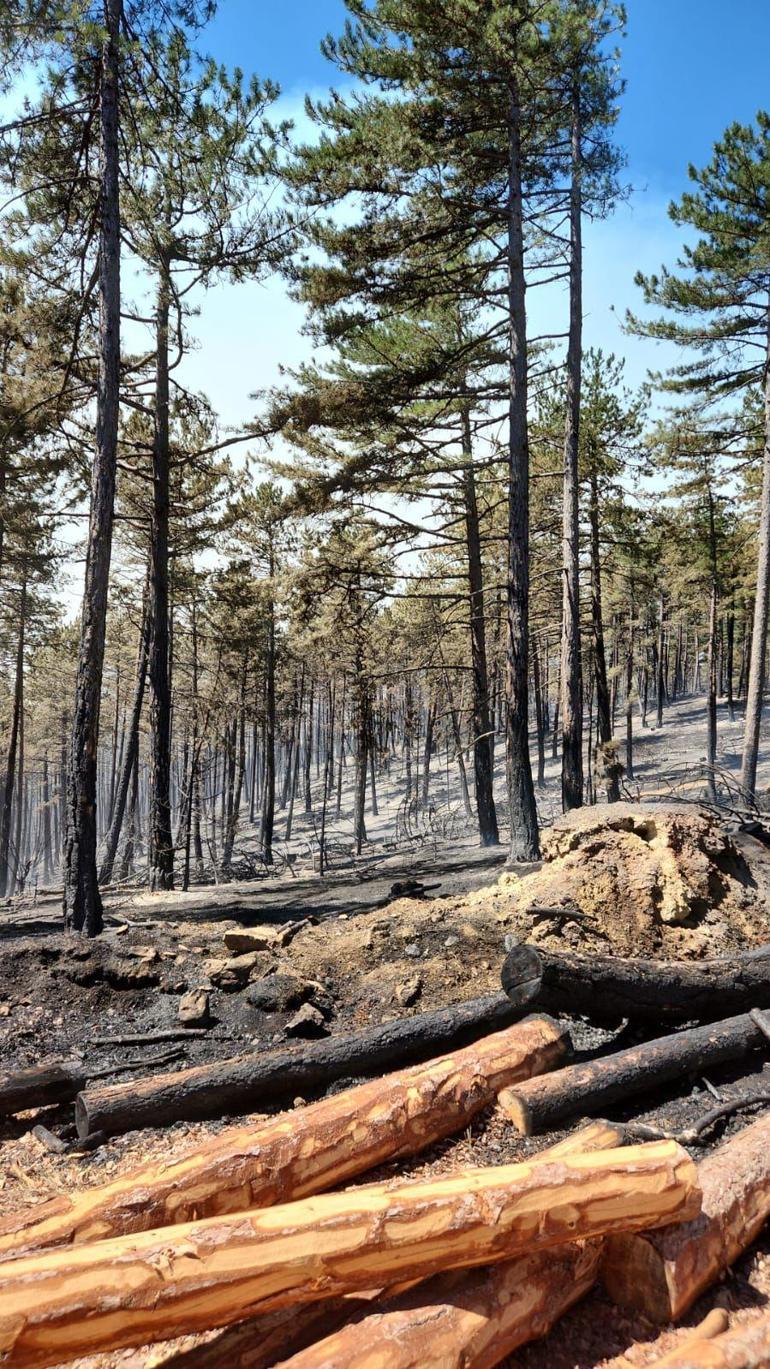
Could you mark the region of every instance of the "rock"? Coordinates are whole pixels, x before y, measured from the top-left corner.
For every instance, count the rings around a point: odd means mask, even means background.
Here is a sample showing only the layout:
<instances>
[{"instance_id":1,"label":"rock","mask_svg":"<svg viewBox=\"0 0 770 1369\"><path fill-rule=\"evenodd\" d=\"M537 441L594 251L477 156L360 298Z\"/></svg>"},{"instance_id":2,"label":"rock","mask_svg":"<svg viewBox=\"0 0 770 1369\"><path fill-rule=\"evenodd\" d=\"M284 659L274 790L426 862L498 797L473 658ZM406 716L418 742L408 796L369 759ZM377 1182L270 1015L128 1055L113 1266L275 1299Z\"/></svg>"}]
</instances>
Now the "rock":
<instances>
[{"instance_id":1,"label":"rock","mask_svg":"<svg viewBox=\"0 0 770 1369\"><path fill-rule=\"evenodd\" d=\"M254 951L226 959L215 959L204 962L204 970L213 985L226 992L232 992L244 988L256 970L262 975L270 968L271 958L263 953Z\"/></svg>"},{"instance_id":2,"label":"rock","mask_svg":"<svg viewBox=\"0 0 770 1369\"><path fill-rule=\"evenodd\" d=\"M290 974L277 973L260 978L252 983L247 990L246 997L251 1006L262 1012L289 1012L299 1007L312 997L314 986L310 983Z\"/></svg>"},{"instance_id":3,"label":"rock","mask_svg":"<svg viewBox=\"0 0 770 1369\"><path fill-rule=\"evenodd\" d=\"M211 1019L209 995L204 989L198 988L185 993L180 1000L178 1007L178 1019L181 1025L191 1027L204 1027L210 1025Z\"/></svg>"},{"instance_id":4,"label":"rock","mask_svg":"<svg viewBox=\"0 0 770 1369\"><path fill-rule=\"evenodd\" d=\"M450 935L445 940L443 944L445 949L452 949L460 944L460 938L456 935Z\"/></svg>"},{"instance_id":5,"label":"rock","mask_svg":"<svg viewBox=\"0 0 770 1369\"><path fill-rule=\"evenodd\" d=\"M261 929L257 930L249 930L225 931L224 936L225 947L237 957L250 953L274 950L279 943L275 931L271 929Z\"/></svg>"},{"instance_id":6,"label":"rock","mask_svg":"<svg viewBox=\"0 0 770 1369\"><path fill-rule=\"evenodd\" d=\"M409 944L404 948L404 952L407 957L414 958L419 958L421 954L421 947L415 942Z\"/></svg>"},{"instance_id":7,"label":"rock","mask_svg":"<svg viewBox=\"0 0 770 1369\"><path fill-rule=\"evenodd\" d=\"M328 1035L328 1029L323 1014L310 1003L305 1003L287 1024L285 1030L287 1035L291 1037L312 1038Z\"/></svg>"},{"instance_id":8,"label":"rock","mask_svg":"<svg viewBox=\"0 0 770 1369\"><path fill-rule=\"evenodd\" d=\"M421 976L417 975L407 980L396 988L395 996L400 1006L405 1007L411 1006L420 998L423 987L423 980Z\"/></svg>"}]
</instances>

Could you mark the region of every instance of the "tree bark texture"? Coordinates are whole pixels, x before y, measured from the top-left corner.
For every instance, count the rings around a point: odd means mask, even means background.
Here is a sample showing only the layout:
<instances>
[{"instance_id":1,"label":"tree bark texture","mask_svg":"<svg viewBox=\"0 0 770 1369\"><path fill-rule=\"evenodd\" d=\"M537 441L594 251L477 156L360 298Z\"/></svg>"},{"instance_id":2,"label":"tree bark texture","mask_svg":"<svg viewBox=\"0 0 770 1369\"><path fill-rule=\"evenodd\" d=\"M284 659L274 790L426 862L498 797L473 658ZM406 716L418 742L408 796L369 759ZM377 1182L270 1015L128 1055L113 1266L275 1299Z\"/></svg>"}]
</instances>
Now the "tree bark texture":
<instances>
[{"instance_id":1,"label":"tree bark texture","mask_svg":"<svg viewBox=\"0 0 770 1369\"><path fill-rule=\"evenodd\" d=\"M97 837L96 814L98 736L114 511L120 382L120 229L119 178L119 47L123 0L104 0L104 32L100 60L99 255L99 352L95 443L83 603L67 788L66 830L63 865L63 910L66 924L93 937L104 927L102 905L98 887L96 856Z\"/></svg>"},{"instance_id":2,"label":"tree bark texture","mask_svg":"<svg viewBox=\"0 0 770 1369\"><path fill-rule=\"evenodd\" d=\"M0 1345L7 1366L42 1369L69 1357L133 1346L234 1323L259 1311L307 1303L405 1279L424 1279L444 1269L484 1265L614 1232L639 1230L693 1218L701 1207L696 1166L675 1142L663 1141L621 1150L460 1172L423 1182L376 1185L306 1199L263 1211L240 1212L167 1229L44 1252L0 1265Z\"/></svg>"},{"instance_id":3,"label":"tree bark texture","mask_svg":"<svg viewBox=\"0 0 770 1369\"><path fill-rule=\"evenodd\" d=\"M612 1299L640 1310L651 1320L662 1323L681 1319L704 1289L709 1288L754 1240L770 1215L770 1115L766 1115L728 1140L698 1165L698 1177L703 1195L702 1211L696 1218L668 1232L613 1238L608 1245L602 1277Z\"/></svg>"},{"instance_id":4,"label":"tree bark texture","mask_svg":"<svg viewBox=\"0 0 770 1369\"><path fill-rule=\"evenodd\" d=\"M458 1052L360 1086L256 1127L231 1129L186 1158L169 1164L153 1165L74 1198L60 1198L0 1223L0 1254L3 1258L54 1245L76 1243L289 1200L339 1184L387 1159L416 1152L433 1141L462 1128L481 1109L494 1100L500 1088L539 1069L553 1068L565 1054L565 1033L548 1019L530 1019Z\"/></svg>"}]
</instances>

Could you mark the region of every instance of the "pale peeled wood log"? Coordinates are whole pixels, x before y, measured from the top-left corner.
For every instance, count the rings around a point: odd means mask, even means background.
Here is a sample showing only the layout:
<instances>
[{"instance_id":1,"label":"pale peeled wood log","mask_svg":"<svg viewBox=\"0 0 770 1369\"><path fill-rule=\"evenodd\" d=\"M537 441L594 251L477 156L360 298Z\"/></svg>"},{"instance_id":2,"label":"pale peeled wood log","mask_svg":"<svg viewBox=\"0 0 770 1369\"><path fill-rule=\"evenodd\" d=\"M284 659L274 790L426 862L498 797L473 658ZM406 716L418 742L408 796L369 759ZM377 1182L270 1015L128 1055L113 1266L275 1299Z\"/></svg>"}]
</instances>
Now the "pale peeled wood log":
<instances>
[{"instance_id":1,"label":"pale peeled wood log","mask_svg":"<svg viewBox=\"0 0 770 1369\"><path fill-rule=\"evenodd\" d=\"M690 1342L677 1352L673 1352L652 1364L651 1369L700 1369L767 1369L770 1364L770 1319L766 1315L760 1321L737 1327L713 1339Z\"/></svg>"},{"instance_id":2,"label":"pale peeled wood log","mask_svg":"<svg viewBox=\"0 0 770 1369\"><path fill-rule=\"evenodd\" d=\"M424 1327L428 1316L436 1322L442 1345L452 1344L455 1348L444 1362L447 1369L456 1363L467 1369L478 1363L496 1362L467 1357L487 1343L507 1346L499 1358L520 1343L522 1279L511 1272L520 1261L508 1261L485 1270L438 1276L404 1296L392 1290L372 1292L373 1307L356 1307L350 1298L326 1305L332 1325L321 1326L321 1308L303 1308L307 1323L297 1327L298 1309L286 1313L283 1326L269 1325L267 1316L231 1328L210 1342L176 1356L169 1364L194 1369L270 1369L287 1356L291 1369L306 1369L317 1364L333 1364L340 1369L356 1364L363 1341L379 1368L427 1363ZM553 1320L584 1292L589 1273L595 1278L600 1248L598 1239L582 1257L576 1258L577 1247L564 1247L564 1254L550 1250L524 1262L531 1287L527 1295L528 1304L550 1289L550 1300L543 1303L543 1318L537 1325ZM621 1147L625 1138L622 1129L601 1121L587 1126L539 1154L538 1159L557 1159L566 1155ZM537 1280L537 1260L550 1272Z\"/></svg>"},{"instance_id":3,"label":"pale peeled wood log","mask_svg":"<svg viewBox=\"0 0 770 1369\"><path fill-rule=\"evenodd\" d=\"M526 1020L452 1054L367 1083L252 1127L230 1128L188 1156L168 1164L152 1164L101 1187L71 1197L63 1196L0 1221L0 1260L57 1245L90 1241L286 1201L339 1185L386 1160L414 1153L462 1128L508 1084L554 1066L565 1056L568 1038L564 1029L547 1017Z\"/></svg>"},{"instance_id":4,"label":"pale peeled wood log","mask_svg":"<svg viewBox=\"0 0 770 1369\"><path fill-rule=\"evenodd\" d=\"M639 1309L652 1320L662 1323L681 1318L703 1290L710 1286L758 1235L770 1213L770 1112L734 1136L698 1164L698 1175L703 1194L702 1211L695 1219L670 1231L614 1237L608 1242L602 1277L610 1296L619 1303Z\"/></svg>"},{"instance_id":5,"label":"pale peeled wood log","mask_svg":"<svg viewBox=\"0 0 770 1369\"><path fill-rule=\"evenodd\" d=\"M378 1369L491 1369L521 1345L546 1333L557 1319L587 1292L597 1277L602 1247L601 1238L542 1251L478 1270L456 1270L442 1273L406 1293L361 1311L353 1321L279 1364L281 1369L356 1369L361 1363L361 1347L365 1345L368 1362ZM586 1127L537 1155L539 1161L558 1159L569 1155L615 1148L622 1144L622 1131L602 1121ZM241 1359L237 1369L257 1369L253 1363ZM233 1364L227 1352L222 1361Z\"/></svg>"},{"instance_id":6,"label":"pale peeled wood log","mask_svg":"<svg viewBox=\"0 0 770 1369\"><path fill-rule=\"evenodd\" d=\"M379 1184L269 1208L29 1256L0 1264L0 1347L6 1368L43 1369L64 1359L162 1340L230 1324L265 1310L310 1302L408 1279L424 1279L443 1269L482 1265L621 1230L636 1230L692 1218L701 1206L696 1166L676 1142L664 1141L620 1150L455 1173L448 1177L397 1186Z\"/></svg>"},{"instance_id":7,"label":"pale peeled wood log","mask_svg":"<svg viewBox=\"0 0 770 1369\"><path fill-rule=\"evenodd\" d=\"M729 1317L724 1309L717 1308L709 1312L702 1322L688 1332L683 1335L675 1349L671 1351L655 1362L655 1369L668 1365L685 1350L689 1350L703 1342L713 1339L728 1329L729 1325ZM617 1369L638 1369L637 1365L629 1359L623 1358L618 1364Z\"/></svg>"},{"instance_id":8,"label":"pale peeled wood log","mask_svg":"<svg viewBox=\"0 0 770 1369\"><path fill-rule=\"evenodd\" d=\"M511 1121L522 1134L528 1135L555 1127L565 1118L577 1114L590 1114L657 1086L726 1062L742 1058L761 1046L767 1047L767 1041L761 1027L749 1013L721 1021L673 1033L612 1054L560 1069L550 1079L529 1081L502 1090L498 1100Z\"/></svg>"}]
</instances>

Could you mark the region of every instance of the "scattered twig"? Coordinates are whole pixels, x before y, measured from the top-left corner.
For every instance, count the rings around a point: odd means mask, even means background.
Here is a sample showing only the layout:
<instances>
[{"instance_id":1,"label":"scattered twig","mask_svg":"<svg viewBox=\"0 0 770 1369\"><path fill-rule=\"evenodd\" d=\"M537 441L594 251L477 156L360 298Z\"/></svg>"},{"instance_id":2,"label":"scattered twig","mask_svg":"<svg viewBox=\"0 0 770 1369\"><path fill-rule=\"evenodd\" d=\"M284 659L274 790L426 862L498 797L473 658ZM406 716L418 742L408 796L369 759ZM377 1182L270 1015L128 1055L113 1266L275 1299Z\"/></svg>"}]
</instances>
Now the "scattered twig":
<instances>
[{"instance_id":1,"label":"scattered twig","mask_svg":"<svg viewBox=\"0 0 770 1369\"><path fill-rule=\"evenodd\" d=\"M706 1113L690 1127L680 1131L673 1131L650 1124L642 1123L632 1123L622 1124L624 1132L629 1138L642 1141L661 1140L672 1140L684 1146L705 1144L703 1136L716 1122L735 1113L770 1104L770 1093L765 1092L728 1100Z\"/></svg>"},{"instance_id":2,"label":"scattered twig","mask_svg":"<svg viewBox=\"0 0 770 1369\"><path fill-rule=\"evenodd\" d=\"M183 1055L185 1049L181 1046L151 1058L135 1058L120 1064L113 1064L101 1067L97 1070L86 1069L88 1079L91 1080L104 1078L110 1075L130 1071L134 1069L142 1069L169 1064L178 1059Z\"/></svg>"},{"instance_id":3,"label":"scattered twig","mask_svg":"<svg viewBox=\"0 0 770 1369\"><path fill-rule=\"evenodd\" d=\"M166 1041L208 1036L209 1032L207 1028L192 1028L180 1027L178 1028L165 1030L143 1034L134 1034L112 1037L99 1037L93 1038L91 1044L100 1047L151 1044Z\"/></svg>"}]
</instances>

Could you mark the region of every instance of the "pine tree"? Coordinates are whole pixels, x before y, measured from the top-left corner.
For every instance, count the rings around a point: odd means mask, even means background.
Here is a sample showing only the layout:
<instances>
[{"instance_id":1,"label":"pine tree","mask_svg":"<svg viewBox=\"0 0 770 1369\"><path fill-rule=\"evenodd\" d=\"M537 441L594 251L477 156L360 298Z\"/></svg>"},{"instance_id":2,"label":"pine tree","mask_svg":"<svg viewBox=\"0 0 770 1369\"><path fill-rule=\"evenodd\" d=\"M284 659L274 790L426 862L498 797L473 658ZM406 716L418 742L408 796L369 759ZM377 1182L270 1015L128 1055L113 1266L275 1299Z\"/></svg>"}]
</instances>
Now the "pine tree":
<instances>
[{"instance_id":1,"label":"pine tree","mask_svg":"<svg viewBox=\"0 0 770 1369\"><path fill-rule=\"evenodd\" d=\"M760 111L753 127L733 123L715 146L713 158L704 168L688 170L694 187L669 209L674 223L697 234L695 244L685 246L675 272L664 270L660 276L637 277L647 302L664 307L665 316L650 323L631 316L630 326L642 334L675 342L697 354L671 371L663 384L672 391L700 396L709 403L751 390L764 394L763 482L755 600L741 782L748 795L754 795L765 672L766 642L770 597L770 228L770 115Z\"/></svg>"}]
</instances>

